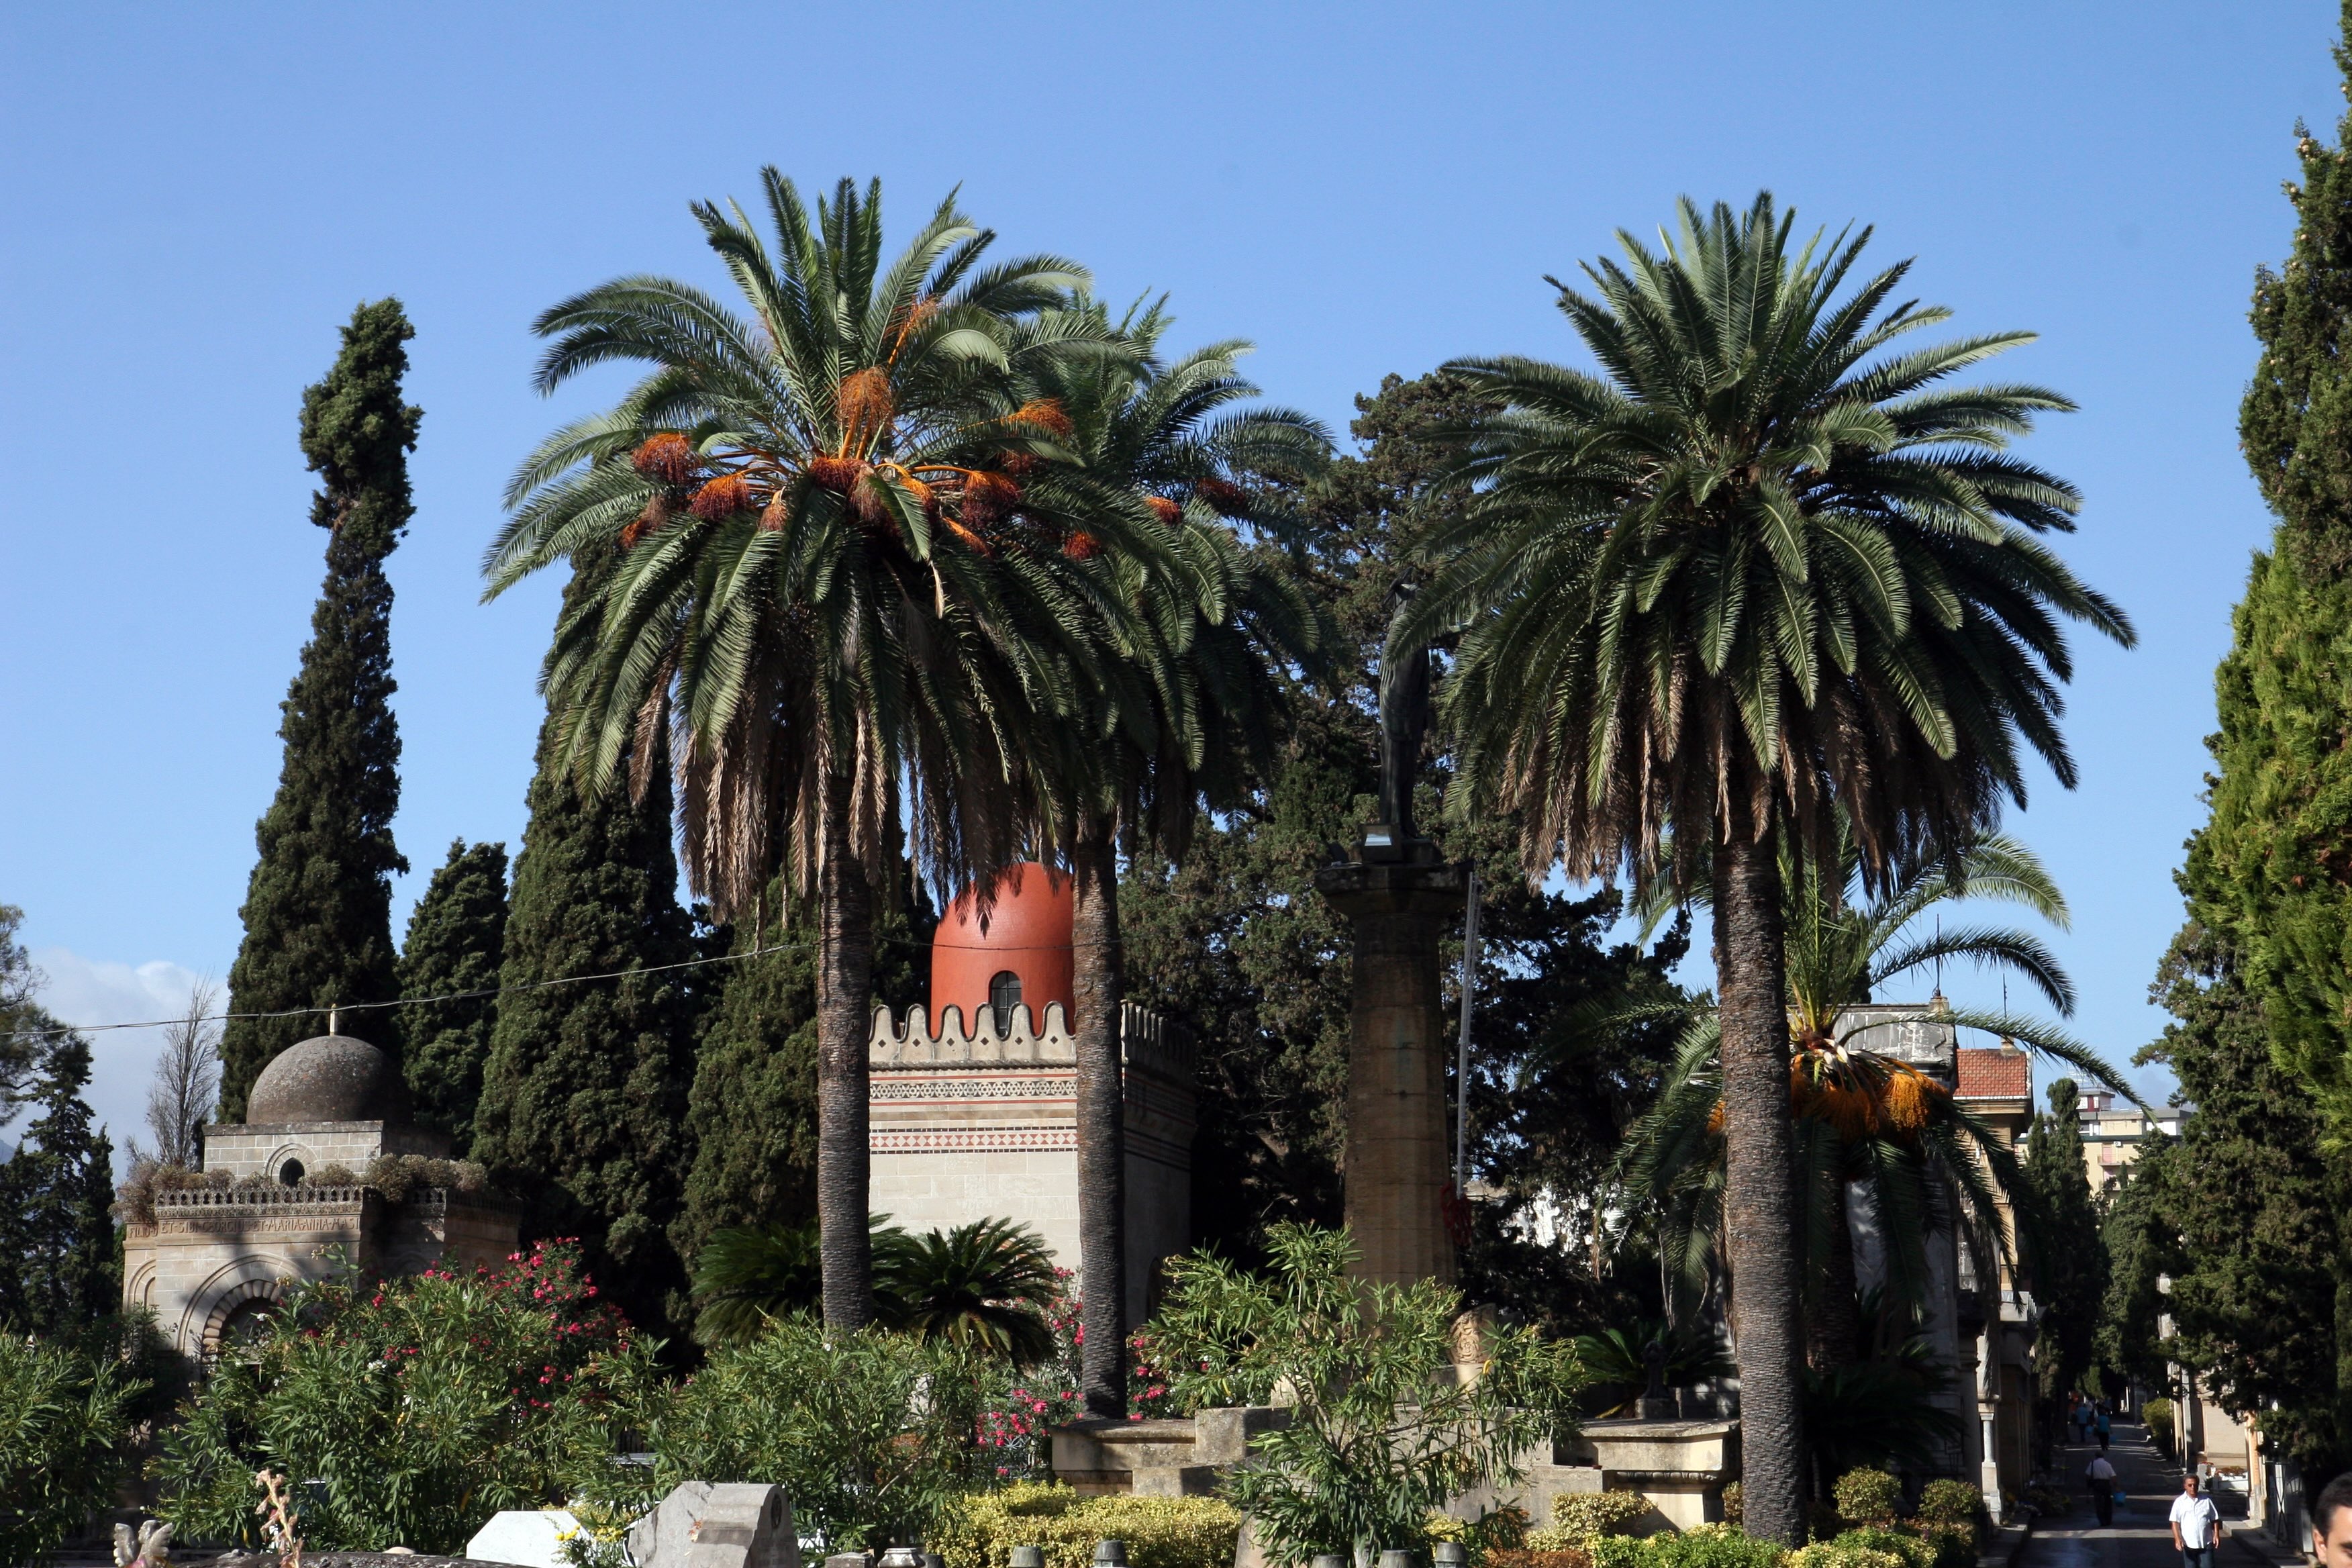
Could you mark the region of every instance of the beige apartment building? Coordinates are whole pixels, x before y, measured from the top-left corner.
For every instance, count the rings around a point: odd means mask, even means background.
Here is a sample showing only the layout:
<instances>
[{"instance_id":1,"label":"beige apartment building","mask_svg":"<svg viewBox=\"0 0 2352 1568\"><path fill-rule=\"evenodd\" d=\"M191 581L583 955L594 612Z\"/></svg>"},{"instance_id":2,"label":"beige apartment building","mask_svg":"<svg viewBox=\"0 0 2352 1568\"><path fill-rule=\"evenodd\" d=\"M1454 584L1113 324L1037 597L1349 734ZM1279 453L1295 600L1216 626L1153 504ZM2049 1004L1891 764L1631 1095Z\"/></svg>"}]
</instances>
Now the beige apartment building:
<instances>
[{"instance_id":1,"label":"beige apartment building","mask_svg":"<svg viewBox=\"0 0 2352 1568\"><path fill-rule=\"evenodd\" d=\"M2178 1137L2184 1109L2173 1104L2148 1112L2105 1090L2082 1095L2079 1110L2088 1181L2094 1198L2102 1195L2122 1170L2137 1160L2140 1143L2153 1134Z\"/></svg>"}]
</instances>

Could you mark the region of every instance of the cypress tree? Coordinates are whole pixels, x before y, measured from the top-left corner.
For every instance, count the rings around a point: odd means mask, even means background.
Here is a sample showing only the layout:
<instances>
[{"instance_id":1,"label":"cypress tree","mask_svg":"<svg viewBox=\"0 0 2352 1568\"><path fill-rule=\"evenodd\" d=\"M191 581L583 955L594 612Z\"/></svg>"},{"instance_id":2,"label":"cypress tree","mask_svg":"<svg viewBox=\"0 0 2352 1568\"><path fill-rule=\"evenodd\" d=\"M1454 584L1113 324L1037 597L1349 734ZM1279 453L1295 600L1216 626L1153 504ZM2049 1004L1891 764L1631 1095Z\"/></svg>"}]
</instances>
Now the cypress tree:
<instances>
[{"instance_id":1,"label":"cypress tree","mask_svg":"<svg viewBox=\"0 0 2352 1568\"><path fill-rule=\"evenodd\" d=\"M2344 1210L2340 1166L2321 1152L2321 1121L2294 1077L2273 1061L2263 1018L2239 979L2239 965L2226 938L2192 923L2175 940L2160 971L2156 991L2178 1021L2142 1057L2170 1064L2193 1110L2184 1119L2179 1147L2154 1166L2148 1225L2158 1231L2135 1274L2170 1273L2168 1309L2177 1327L2169 1356L2202 1373L2207 1390L2233 1415L2257 1419L2266 1440L2286 1450L2315 1478L2333 1472L2346 1454L2337 1354L2339 1215ZM2152 1288L2137 1305L2141 1315L2153 1315Z\"/></svg>"},{"instance_id":2,"label":"cypress tree","mask_svg":"<svg viewBox=\"0 0 2352 1568\"><path fill-rule=\"evenodd\" d=\"M82 1094L90 1078L90 1051L87 1040L75 1033L44 1035L27 1098L42 1110L26 1131L22 1146L0 1166L0 1323L17 1332L51 1336L77 1331L121 1308L121 1245L110 1215L113 1194L110 1140L92 1124L92 1112ZM54 1030L58 1021L37 1008L26 1011L23 1023L32 1030Z\"/></svg>"},{"instance_id":3,"label":"cypress tree","mask_svg":"<svg viewBox=\"0 0 2352 1568\"><path fill-rule=\"evenodd\" d=\"M2035 1295L2045 1312L2040 1357L2042 1395L2061 1394L2077 1386L2093 1364L2097 1325L2108 1285L2098 1214L2090 1192L2079 1115L2079 1086L2062 1077L2046 1090L2048 1111L2037 1117L2029 1136L2025 1170L2028 1186L2025 1237Z\"/></svg>"},{"instance_id":4,"label":"cypress tree","mask_svg":"<svg viewBox=\"0 0 2352 1568\"><path fill-rule=\"evenodd\" d=\"M2210 742L2219 767L2210 785L2210 821L2192 840L2185 881L2194 921L2227 936L2246 988L2263 1011L2279 1059L2314 1089L2339 1132L2352 1122L2352 370L2343 363L2352 299L2352 116L2348 112L2331 148L2297 127L2303 180L2285 188L2298 223L2284 270L2257 272L2251 320L2263 352L2241 410L2242 447L2277 521L2271 551L2255 556L2245 596L2234 614L2233 645L2216 675L2220 731ZM2352 91L2352 55L2340 46L2336 56Z\"/></svg>"},{"instance_id":5,"label":"cypress tree","mask_svg":"<svg viewBox=\"0 0 2352 1568\"><path fill-rule=\"evenodd\" d=\"M701 1031L689 1100L688 1124L695 1154L673 1240L689 1267L712 1231L727 1226L812 1225L815 1218L816 1053L814 938L804 915L795 919L782 879L778 878L762 901L765 943L751 924L722 930L723 949L738 961L714 968L721 979ZM929 938L937 919L919 879L906 869L877 891L875 1001L897 1013L929 1000Z\"/></svg>"},{"instance_id":6,"label":"cypress tree","mask_svg":"<svg viewBox=\"0 0 2352 1568\"><path fill-rule=\"evenodd\" d=\"M342 350L326 378L304 393L299 439L310 468L322 476L310 520L329 531L326 576L299 667L282 707L283 763L276 797L256 828L258 856L241 915L246 933L229 973L230 1013L247 1015L383 1001L395 995L389 878L408 868L393 841L400 745L392 709L389 633L393 595L383 566L413 512L405 458L416 443L421 410L400 401L411 328L396 299L362 305L342 331ZM234 1016L223 1033L222 1119L241 1120L251 1082L278 1052L322 1028L321 1018Z\"/></svg>"},{"instance_id":7,"label":"cypress tree","mask_svg":"<svg viewBox=\"0 0 2352 1568\"><path fill-rule=\"evenodd\" d=\"M467 844L462 838L452 842L445 866L436 870L412 914L397 969L401 995L412 998L446 996L496 988L502 962L508 910L507 854L503 843ZM495 994L467 999L412 1004L403 1011L404 1071L419 1119L450 1133L458 1152L467 1150L497 1014Z\"/></svg>"},{"instance_id":8,"label":"cypress tree","mask_svg":"<svg viewBox=\"0 0 2352 1568\"><path fill-rule=\"evenodd\" d=\"M563 753L563 718L552 711L542 724L523 844L515 862L497 1015L473 1126L473 1155L524 1203L526 1237L579 1237L592 1273L635 1323L665 1333L682 1309L684 1272L667 1230L675 1221L692 1152L685 1121L694 1047L689 971L632 974L685 962L694 954L688 919L677 903L668 768L655 757L642 801L619 785L601 797L584 795ZM551 984L542 982L619 973L619 978ZM567 612L584 584L578 572L566 595Z\"/></svg>"}]
</instances>

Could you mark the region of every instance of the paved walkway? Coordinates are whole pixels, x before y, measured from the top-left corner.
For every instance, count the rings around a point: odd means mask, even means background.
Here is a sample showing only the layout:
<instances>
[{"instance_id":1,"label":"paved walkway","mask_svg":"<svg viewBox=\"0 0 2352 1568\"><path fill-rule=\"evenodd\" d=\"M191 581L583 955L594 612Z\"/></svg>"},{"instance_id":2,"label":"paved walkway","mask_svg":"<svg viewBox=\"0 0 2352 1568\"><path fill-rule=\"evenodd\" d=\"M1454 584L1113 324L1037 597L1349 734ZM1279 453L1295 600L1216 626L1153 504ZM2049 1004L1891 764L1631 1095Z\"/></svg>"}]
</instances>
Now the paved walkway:
<instances>
[{"instance_id":1,"label":"paved walkway","mask_svg":"<svg viewBox=\"0 0 2352 1568\"><path fill-rule=\"evenodd\" d=\"M2156 1449L2140 1425L2114 1421L2108 1458L2118 1472L2118 1485L2125 1495L2116 1502L2114 1528L2102 1530L2083 1472L2098 1450L2095 1441L2086 1446L2063 1444L2057 1448L2056 1468L2075 1505L2065 1516L2038 1521L2020 1556L2020 1568L2179 1568L2180 1559L2171 1544L2168 1512L2182 1484L2179 1468ZM2244 1531L2242 1500L2224 1492L2215 1497L2232 1535ZM2244 1562L2225 1549L2216 1564Z\"/></svg>"}]
</instances>

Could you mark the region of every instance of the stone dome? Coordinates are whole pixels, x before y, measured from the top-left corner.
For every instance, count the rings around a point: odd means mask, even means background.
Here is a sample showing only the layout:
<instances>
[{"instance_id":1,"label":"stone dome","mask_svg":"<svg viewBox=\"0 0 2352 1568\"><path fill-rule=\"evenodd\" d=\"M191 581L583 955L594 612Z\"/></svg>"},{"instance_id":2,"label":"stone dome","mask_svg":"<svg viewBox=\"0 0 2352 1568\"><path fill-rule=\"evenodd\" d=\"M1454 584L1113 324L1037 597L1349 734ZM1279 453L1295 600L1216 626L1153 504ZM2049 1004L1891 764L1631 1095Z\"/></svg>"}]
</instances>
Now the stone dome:
<instances>
[{"instance_id":1,"label":"stone dome","mask_svg":"<svg viewBox=\"0 0 2352 1568\"><path fill-rule=\"evenodd\" d=\"M408 1110L407 1093L397 1067L377 1047L355 1037L335 1034L309 1038L285 1050L265 1067L249 1091L246 1118L247 1124L264 1124L403 1120Z\"/></svg>"}]
</instances>

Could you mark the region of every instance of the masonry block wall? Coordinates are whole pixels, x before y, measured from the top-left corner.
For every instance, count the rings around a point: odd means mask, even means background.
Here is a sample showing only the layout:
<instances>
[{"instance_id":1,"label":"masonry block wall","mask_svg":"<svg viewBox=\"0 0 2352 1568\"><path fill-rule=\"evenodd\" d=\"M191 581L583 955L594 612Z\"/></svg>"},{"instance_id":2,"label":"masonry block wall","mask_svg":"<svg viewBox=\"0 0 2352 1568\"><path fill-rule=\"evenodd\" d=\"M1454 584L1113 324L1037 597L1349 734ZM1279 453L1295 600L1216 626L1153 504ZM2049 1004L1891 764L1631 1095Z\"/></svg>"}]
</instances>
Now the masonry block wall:
<instances>
[{"instance_id":1,"label":"masonry block wall","mask_svg":"<svg viewBox=\"0 0 2352 1568\"><path fill-rule=\"evenodd\" d=\"M870 1044L871 1207L908 1230L947 1229L986 1217L1007 1217L1035 1228L1064 1268L1078 1268L1078 1233L1075 1116L1075 1044L1061 1004L1052 1003L1038 1026L1026 1005L1013 1008L1008 1030L1000 1035L990 1009L980 1008L977 1029L968 1030L960 1007L946 1007L935 1031L921 1006L909 1009L902 1025L885 1008L877 1010ZM1140 1321L1150 1305L1159 1261L1190 1245L1191 1151L1196 1115L1196 1051L1186 1033L1130 1005L1121 1017L1127 1133L1128 1308L1130 1320Z\"/></svg>"}]
</instances>

